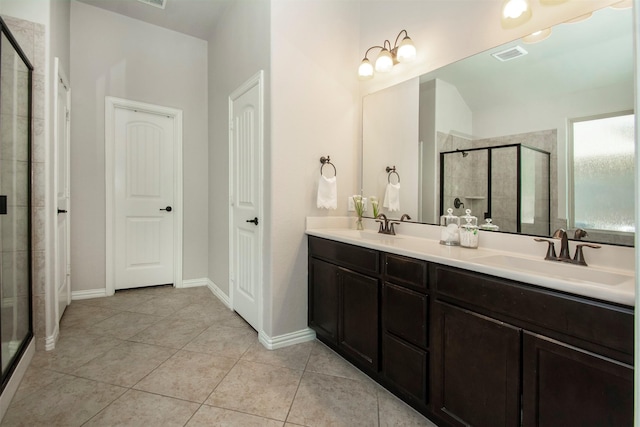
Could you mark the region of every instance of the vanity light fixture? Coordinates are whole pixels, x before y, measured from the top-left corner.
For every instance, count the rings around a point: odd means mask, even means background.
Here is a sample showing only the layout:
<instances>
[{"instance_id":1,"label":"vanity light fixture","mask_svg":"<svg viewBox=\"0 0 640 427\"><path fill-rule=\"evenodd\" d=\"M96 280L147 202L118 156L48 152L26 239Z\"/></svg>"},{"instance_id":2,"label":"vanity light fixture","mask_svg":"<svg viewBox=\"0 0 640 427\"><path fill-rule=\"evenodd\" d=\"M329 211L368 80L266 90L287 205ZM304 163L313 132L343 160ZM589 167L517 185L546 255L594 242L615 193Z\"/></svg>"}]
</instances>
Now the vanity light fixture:
<instances>
[{"instance_id":1,"label":"vanity light fixture","mask_svg":"<svg viewBox=\"0 0 640 427\"><path fill-rule=\"evenodd\" d=\"M545 28L547 29L540 30L533 33L529 35L522 37L522 41L525 43L530 44L536 43L542 41L546 39L550 36L552 31L551 28Z\"/></svg>"},{"instance_id":2,"label":"vanity light fixture","mask_svg":"<svg viewBox=\"0 0 640 427\"><path fill-rule=\"evenodd\" d=\"M531 7L528 0L505 0L502 8L501 21L502 27L506 29L510 28L514 28L528 21L532 15Z\"/></svg>"},{"instance_id":3,"label":"vanity light fixture","mask_svg":"<svg viewBox=\"0 0 640 427\"><path fill-rule=\"evenodd\" d=\"M396 63L412 62L416 57L416 49L414 43L408 35L407 31L403 29L398 35L392 48L389 40L385 40L382 46L373 46L368 49L358 69L358 75L360 79L364 80L373 78L374 74L374 67L368 59L368 55L371 50L376 48L380 50L375 62L375 71L384 73L390 71ZM403 32L405 36L398 45L398 41Z\"/></svg>"}]
</instances>

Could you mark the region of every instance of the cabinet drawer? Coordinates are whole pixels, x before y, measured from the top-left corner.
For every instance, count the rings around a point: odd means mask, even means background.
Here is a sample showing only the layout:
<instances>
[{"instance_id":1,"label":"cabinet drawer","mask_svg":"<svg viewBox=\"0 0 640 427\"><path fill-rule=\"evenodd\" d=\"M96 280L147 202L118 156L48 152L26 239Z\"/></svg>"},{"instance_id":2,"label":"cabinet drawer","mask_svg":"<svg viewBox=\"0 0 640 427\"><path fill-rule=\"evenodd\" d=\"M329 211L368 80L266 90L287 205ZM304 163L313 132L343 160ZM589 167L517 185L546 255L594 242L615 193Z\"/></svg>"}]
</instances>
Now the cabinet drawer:
<instances>
[{"instance_id":1,"label":"cabinet drawer","mask_svg":"<svg viewBox=\"0 0 640 427\"><path fill-rule=\"evenodd\" d=\"M428 287L427 262L415 259L392 254L384 254L384 268L385 280L398 284L410 287L419 291L426 291Z\"/></svg>"},{"instance_id":2,"label":"cabinet drawer","mask_svg":"<svg viewBox=\"0 0 640 427\"><path fill-rule=\"evenodd\" d=\"M384 329L414 344L423 348L427 348L428 342L427 322L428 314L428 298L426 295L398 286L386 282L383 287L383 315Z\"/></svg>"},{"instance_id":3,"label":"cabinet drawer","mask_svg":"<svg viewBox=\"0 0 640 427\"><path fill-rule=\"evenodd\" d=\"M436 285L439 297L449 301L457 301L478 311L489 314L497 318L508 316L508 321L519 320L518 324L528 329L536 329L535 325L549 331L553 331L622 353L613 355L628 363L633 355L633 310L575 296L563 294L485 275L442 267L436 267Z\"/></svg>"},{"instance_id":4,"label":"cabinet drawer","mask_svg":"<svg viewBox=\"0 0 640 427\"><path fill-rule=\"evenodd\" d=\"M363 272L377 274L380 272L380 256L378 251L325 239L309 236L309 254L314 257L321 258L326 260L333 261L342 266Z\"/></svg>"},{"instance_id":5,"label":"cabinet drawer","mask_svg":"<svg viewBox=\"0 0 640 427\"><path fill-rule=\"evenodd\" d=\"M427 352L409 345L398 339L388 334L383 334L383 373L385 377L405 393L410 395L422 403L427 403L428 363Z\"/></svg>"}]
</instances>

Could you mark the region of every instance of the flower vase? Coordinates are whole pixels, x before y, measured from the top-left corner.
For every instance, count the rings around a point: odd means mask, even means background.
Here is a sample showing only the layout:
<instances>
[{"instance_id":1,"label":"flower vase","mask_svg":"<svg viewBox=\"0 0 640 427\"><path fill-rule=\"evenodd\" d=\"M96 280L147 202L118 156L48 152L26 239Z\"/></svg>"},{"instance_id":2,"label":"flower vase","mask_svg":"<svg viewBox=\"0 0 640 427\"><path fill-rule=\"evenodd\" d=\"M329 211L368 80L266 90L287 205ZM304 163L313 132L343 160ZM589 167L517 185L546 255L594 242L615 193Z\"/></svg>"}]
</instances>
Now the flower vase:
<instances>
[{"instance_id":1,"label":"flower vase","mask_svg":"<svg viewBox=\"0 0 640 427\"><path fill-rule=\"evenodd\" d=\"M356 229L359 230L364 230L363 221L362 222L362 217L357 217L356 222Z\"/></svg>"}]
</instances>

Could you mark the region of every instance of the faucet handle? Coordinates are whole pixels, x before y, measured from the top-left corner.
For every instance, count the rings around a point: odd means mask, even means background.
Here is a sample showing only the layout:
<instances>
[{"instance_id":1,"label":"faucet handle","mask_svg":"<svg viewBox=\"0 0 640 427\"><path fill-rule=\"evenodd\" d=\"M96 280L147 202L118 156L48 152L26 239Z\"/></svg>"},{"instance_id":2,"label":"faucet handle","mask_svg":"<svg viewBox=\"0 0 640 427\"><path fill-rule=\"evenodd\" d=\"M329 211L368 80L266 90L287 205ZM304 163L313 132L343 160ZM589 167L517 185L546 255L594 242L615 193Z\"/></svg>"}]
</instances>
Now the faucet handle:
<instances>
[{"instance_id":1,"label":"faucet handle","mask_svg":"<svg viewBox=\"0 0 640 427\"><path fill-rule=\"evenodd\" d=\"M556 260L557 256L555 250L555 245L553 241L551 240L546 239L534 238L534 241L539 242L546 242L548 243L548 247L546 255L544 259L547 260Z\"/></svg>"},{"instance_id":2,"label":"faucet handle","mask_svg":"<svg viewBox=\"0 0 640 427\"><path fill-rule=\"evenodd\" d=\"M576 264L580 265L587 266L587 264L584 258L583 251L582 247L588 247L592 248L597 249L601 248L601 246L592 244L588 244L584 243L586 244L580 244L576 245L576 249L573 261Z\"/></svg>"}]
</instances>

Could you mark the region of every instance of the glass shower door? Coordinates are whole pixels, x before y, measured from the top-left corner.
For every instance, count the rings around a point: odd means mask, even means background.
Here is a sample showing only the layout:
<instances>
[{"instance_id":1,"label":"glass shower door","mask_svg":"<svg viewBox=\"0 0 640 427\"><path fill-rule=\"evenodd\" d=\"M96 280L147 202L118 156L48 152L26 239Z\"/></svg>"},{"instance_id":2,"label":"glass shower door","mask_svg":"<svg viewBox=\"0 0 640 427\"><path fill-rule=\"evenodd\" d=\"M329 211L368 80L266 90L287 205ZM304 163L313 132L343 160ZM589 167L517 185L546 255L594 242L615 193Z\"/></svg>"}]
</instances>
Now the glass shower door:
<instances>
[{"instance_id":1,"label":"glass shower door","mask_svg":"<svg viewBox=\"0 0 640 427\"><path fill-rule=\"evenodd\" d=\"M30 240L31 182L30 153L31 67L19 50L12 37L7 35L5 23L1 21L0 60L0 300L0 325L2 380L3 387L13 365L20 356L32 334L31 307L31 245Z\"/></svg>"}]
</instances>

